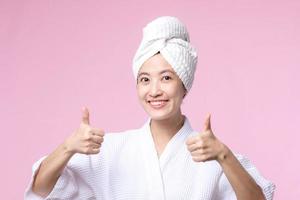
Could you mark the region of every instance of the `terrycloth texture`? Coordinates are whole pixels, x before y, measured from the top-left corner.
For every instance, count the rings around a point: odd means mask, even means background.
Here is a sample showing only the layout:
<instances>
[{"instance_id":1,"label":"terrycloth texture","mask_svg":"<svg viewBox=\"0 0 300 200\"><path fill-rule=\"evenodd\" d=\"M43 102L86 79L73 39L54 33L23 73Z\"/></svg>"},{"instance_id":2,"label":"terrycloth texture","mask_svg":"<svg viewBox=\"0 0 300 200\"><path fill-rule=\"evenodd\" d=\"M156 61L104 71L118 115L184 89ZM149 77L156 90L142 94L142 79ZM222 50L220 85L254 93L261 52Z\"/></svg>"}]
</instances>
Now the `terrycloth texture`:
<instances>
[{"instance_id":1,"label":"terrycloth texture","mask_svg":"<svg viewBox=\"0 0 300 200\"><path fill-rule=\"evenodd\" d=\"M197 53L194 47L191 46L188 32L184 24L174 17L166 16L158 18L146 25L143 29L143 38L141 43L134 57L133 62L133 71L136 80L140 68L145 61L157 53L160 52L167 62L172 66L174 70L182 81L188 92L191 89L194 78L194 74L196 69L197 61Z\"/></svg>"},{"instance_id":2,"label":"terrycloth texture","mask_svg":"<svg viewBox=\"0 0 300 200\"><path fill-rule=\"evenodd\" d=\"M186 119L184 125L172 138L168 143L160 157L158 158L151 132L149 119L142 128L119 133L106 134L99 154L93 155L75 154L68 163L61 175L52 191L46 199L49 200L236 200L236 196L231 186L217 161L199 162L194 162L185 144L186 139L190 134L199 134L191 128L189 121ZM262 189L267 200L272 200L275 187L272 183L264 178L250 161L241 155L236 155L242 165ZM33 177L25 193L25 200L39 200L43 199L31 191ZM43 158L33 165L32 178L38 169Z\"/></svg>"}]
</instances>

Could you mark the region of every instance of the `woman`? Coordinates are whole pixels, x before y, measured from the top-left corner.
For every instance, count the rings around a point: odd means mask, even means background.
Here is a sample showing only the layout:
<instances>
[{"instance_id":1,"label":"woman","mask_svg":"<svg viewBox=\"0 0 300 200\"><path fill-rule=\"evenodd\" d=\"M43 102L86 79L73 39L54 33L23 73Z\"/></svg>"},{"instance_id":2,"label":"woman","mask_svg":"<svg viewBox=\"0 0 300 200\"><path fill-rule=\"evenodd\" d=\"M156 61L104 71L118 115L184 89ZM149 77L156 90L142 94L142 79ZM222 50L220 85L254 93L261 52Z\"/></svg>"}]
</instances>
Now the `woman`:
<instances>
[{"instance_id":1,"label":"woman","mask_svg":"<svg viewBox=\"0 0 300 200\"><path fill-rule=\"evenodd\" d=\"M109 134L100 129L92 127L89 122L89 114L87 107L83 109L82 123L78 129L48 156L40 159L33 167L33 176L30 184L25 194L25 199L128 199L175 200L179 199L194 200L217 200L230 199L249 200L272 199L275 186L270 182L262 177L257 170L247 159L240 155L236 155L213 134L210 121L210 115L206 118L202 132L194 132L187 118L181 113L181 106L182 102L192 85L197 62L197 55L195 50L189 42L189 36L185 26L175 17L159 17L147 25L143 30L143 39L133 61L133 70L137 85L137 91L140 103L149 116L149 119L142 128L118 133Z\"/></svg>"}]
</instances>

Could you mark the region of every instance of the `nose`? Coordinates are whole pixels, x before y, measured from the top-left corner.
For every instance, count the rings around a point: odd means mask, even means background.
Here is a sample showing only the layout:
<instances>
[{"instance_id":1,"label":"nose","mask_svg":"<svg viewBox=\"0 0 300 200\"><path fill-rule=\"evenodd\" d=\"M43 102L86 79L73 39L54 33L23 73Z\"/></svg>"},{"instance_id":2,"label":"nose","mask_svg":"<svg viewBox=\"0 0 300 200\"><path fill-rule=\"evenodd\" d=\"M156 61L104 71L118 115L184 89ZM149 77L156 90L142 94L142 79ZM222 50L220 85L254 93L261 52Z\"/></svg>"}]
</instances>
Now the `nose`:
<instances>
[{"instance_id":1,"label":"nose","mask_svg":"<svg viewBox=\"0 0 300 200\"><path fill-rule=\"evenodd\" d=\"M156 97L161 95L162 93L161 86L159 82L160 81L154 81L150 84L150 88L149 95L152 97Z\"/></svg>"}]
</instances>

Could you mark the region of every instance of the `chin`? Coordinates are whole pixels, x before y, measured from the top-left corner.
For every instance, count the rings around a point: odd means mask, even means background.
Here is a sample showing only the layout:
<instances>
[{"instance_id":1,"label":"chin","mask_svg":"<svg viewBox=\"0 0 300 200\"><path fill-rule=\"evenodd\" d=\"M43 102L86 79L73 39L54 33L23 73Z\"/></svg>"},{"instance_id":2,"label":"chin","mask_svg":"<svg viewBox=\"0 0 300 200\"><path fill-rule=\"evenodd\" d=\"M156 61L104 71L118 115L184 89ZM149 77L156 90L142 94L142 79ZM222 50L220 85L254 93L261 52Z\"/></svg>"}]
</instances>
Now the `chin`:
<instances>
[{"instance_id":1,"label":"chin","mask_svg":"<svg viewBox=\"0 0 300 200\"><path fill-rule=\"evenodd\" d=\"M147 113L149 117L153 120L165 120L171 118L173 116L172 113L164 111L156 111L150 110L152 111L147 110Z\"/></svg>"},{"instance_id":2,"label":"chin","mask_svg":"<svg viewBox=\"0 0 300 200\"><path fill-rule=\"evenodd\" d=\"M168 119L170 117L163 115L153 115L152 113L152 115L148 113L149 117L153 120L157 120L156 121Z\"/></svg>"}]
</instances>

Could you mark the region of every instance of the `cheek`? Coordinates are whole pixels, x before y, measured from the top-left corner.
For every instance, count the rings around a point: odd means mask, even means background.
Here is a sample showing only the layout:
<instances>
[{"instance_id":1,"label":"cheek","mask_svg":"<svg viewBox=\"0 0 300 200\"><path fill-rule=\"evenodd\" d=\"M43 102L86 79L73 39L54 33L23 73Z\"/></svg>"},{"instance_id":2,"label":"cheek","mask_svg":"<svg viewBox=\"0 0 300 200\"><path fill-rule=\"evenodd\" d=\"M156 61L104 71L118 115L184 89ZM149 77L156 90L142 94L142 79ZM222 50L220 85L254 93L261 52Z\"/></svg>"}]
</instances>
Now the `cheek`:
<instances>
[{"instance_id":1,"label":"cheek","mask_svg":"<svg viewBox=\"0 0 300 200\"><path fill-rule=\"evenodd\" d=\"M181 85L178 85L177 84L170 86L168 89L169 92L168 93L169 97L176 99L176 103L177 101L180 102L181 102L183 98L184 92L184 90Z\"/></svg>"},{"instance_id":2,"label":"cheek","mask_svg":"<svg viewBox=\"0 0 300 200\"><path fill-rule=\"evenodd\" d=\"M137 85L136 90L137 88L137 93L139 100L144 100L145 98L146 92L146 88L139 85Z\"/></svg>"}]
</instances>

